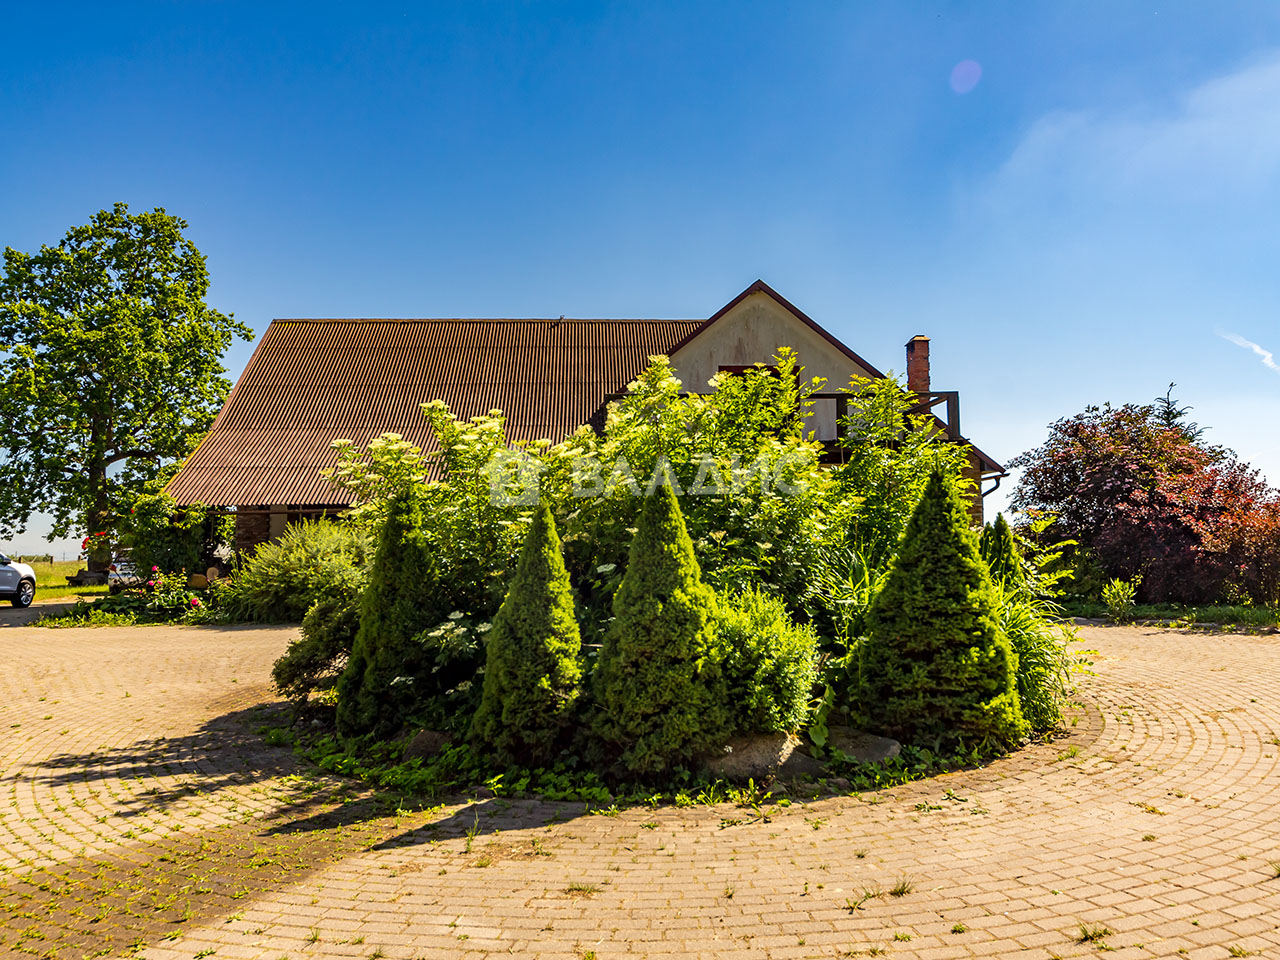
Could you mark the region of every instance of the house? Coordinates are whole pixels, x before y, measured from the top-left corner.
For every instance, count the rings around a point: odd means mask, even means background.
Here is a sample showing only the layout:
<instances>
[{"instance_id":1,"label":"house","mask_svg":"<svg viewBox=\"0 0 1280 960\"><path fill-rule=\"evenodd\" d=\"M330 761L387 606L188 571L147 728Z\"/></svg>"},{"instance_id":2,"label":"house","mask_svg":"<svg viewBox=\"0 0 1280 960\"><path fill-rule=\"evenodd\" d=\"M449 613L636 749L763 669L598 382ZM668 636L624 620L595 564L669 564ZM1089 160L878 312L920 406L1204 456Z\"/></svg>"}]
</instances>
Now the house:
<instances>
[{"instance_id":1,"label":"house","mask_svg":"<svg viewBox=\"0 0 1280 960\"><path fill-rule=\"evenodd\" d=\"M834 392L855 376L881 378L883 374L764 283L758 280L707 320L584 319L280 319L272 321L206 437L167 488L180 505L199 503L236 513L236 548L244 549L279 535L290 521L335 511L349 504L349 496L332 488L322 472L336 461L330 442L341 437L362 445L385 432L395 432L427 451L435 445L420 403L439 398L462 420L500 408L511 440L560 439L599 416L610 396L620 394L656 354L668 355L687 390L702 391L716 372L769 361L781 346L794 347L809 376L826 377L831 393L817 395L813 425L819 440L835 439L841 398ZM958 393L931 390L927 337L914 337L907 345L907 384L955 441L968 445L971 477L980 482L1005 476L1004 467L960 436ZM981 521L981 496L974 497L974 518Z\"/></svg>"}]
</instances>

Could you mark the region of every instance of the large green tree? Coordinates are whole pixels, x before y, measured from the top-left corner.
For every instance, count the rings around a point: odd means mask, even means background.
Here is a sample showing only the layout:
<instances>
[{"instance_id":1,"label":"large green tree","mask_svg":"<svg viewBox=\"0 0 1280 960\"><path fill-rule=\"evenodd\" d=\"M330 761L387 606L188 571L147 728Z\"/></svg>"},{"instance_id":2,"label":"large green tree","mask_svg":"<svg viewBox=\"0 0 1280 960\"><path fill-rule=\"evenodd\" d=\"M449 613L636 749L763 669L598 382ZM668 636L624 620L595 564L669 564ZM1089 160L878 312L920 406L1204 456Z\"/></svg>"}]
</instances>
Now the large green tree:
<instances>
[{"instance_id":1,"label":"large green tree","mask_svg":"<svg viewBox=\"0 0 1280 960\"><path fill-rule=\"evenodd\" d=\"M134 215L120 202L70 230L60 242L31 255L6 246L0 288L0 405L4 428L0 436L0 535L21 531L32 512L52 514L54 534L113 532L121 511L163 467L188 455L208 428L230 386L219 358L237 335L249 340L252 331L204 303L210 283L205 258L184 233L188 223L159 209ZM90 558L91 568L102 569L110 554L99 546Z\"/></svg>"}]
</instances>

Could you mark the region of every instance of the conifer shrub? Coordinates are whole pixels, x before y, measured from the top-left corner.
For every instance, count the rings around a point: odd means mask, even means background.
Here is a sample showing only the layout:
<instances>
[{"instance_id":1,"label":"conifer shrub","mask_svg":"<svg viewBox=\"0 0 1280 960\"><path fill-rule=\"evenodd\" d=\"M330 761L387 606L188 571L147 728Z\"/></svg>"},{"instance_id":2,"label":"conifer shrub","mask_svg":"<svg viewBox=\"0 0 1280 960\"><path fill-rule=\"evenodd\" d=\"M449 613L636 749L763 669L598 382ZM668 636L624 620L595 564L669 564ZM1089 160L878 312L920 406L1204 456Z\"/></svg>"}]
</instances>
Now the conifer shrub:
<instances>
[{"instance_id":1,"label":"conifer shrub","mask_svg":"<svg viewBox=\"0 0 1280 960\"><path fill-rule=\"evenodd\" d=\"M1023 580L1023 568L1021 558L1012 531L1002 513L998 513L995 521L984 528L979 543L979 549L982 559L986 562L994 580L1010 584L1017 584Z\"/></svg>"},{"instance_id":2,"label":"conifer shrub","mask_svg":"<svg viewBox=\"0 0 1280 960\"><path fill-rule=\"evenodd\" d=\"M644 503L630 549L627 570L612 601L614 620L607 631L593 679L598 708L593 728L603 754L615 760L615 772L647 779L683 766L726 734L730 723L714 627L715 593L703 582L679 506L669 486L662 485Z\"/></svg>"},{"instance_id":3,"label":"conifer shrub","mask_svg":"<svg viewBox=\"0 0 1280 960\"><path fill-rule=\"evenodd\" d=\"M907 525L889 576L872 604L868 617L869 636L860 651L856 698L863 717L871 728L914 744L931 747L1008 748L1027 732L1015 686L1016 662L1008 641L999 628L991 577L968 525L968 511L955 485L935 469Z\"/></svg>"},{"instance_id":4,"label":"conifer shrub","mask_svg":"<svg viewBox=\"0 0 1280 960\"><path fill-rule=\"evenodd\" d=\"M351 653L360 620L360 593L364 586L362 582L350 584L316 601L303 618L300 637L292 642L284 654L273 664L272 677L278 691L294 701L306 701L313 692L331 688L340 676Z\"/></svg>"},{"instance_id":5,"label":"conifer shrub","mask_svg":"<svg viewBox=\"0 0 1280 960\"><path fill-rule=\"evenodd\" d=\"M737 733L765 733L796 730L803 725L817 675L818 639L813 627L794 623L781 599L753 586L739 593L722 593L717 596L716 628L723 657L727 699L731 709L733 730Z\"/></svg>"},{"instance_id":6,"label":"conifer shrub","mask_svg":"<svg viewBox=\"0 0 1280 960\"><path fill-rule=\"evenodd\" d=\"M470 729L474 746L500 761L534 767L548 765L556 755L579 696L582 670L579 660L581 642L570 583L551 511L544 502L535 512L510 587L488 633L482 697Z\"/></svg>"},{"instance_id":7,"label":"conifer shrub","mask_svg":"<svg viewBox=\"0 0 1280 960\"><path fill-rule=\"evenodd\" d=\"M436 570L436 560L422 532L421 504L415 491L398 495L391 503L361 601L359 626L348 663L338 683L337 729L344 739L367 736L382 740L394 735L422 701L437 693L432 672L435 660L420 634L445 619Z\"/></svg>"}]
</instances>

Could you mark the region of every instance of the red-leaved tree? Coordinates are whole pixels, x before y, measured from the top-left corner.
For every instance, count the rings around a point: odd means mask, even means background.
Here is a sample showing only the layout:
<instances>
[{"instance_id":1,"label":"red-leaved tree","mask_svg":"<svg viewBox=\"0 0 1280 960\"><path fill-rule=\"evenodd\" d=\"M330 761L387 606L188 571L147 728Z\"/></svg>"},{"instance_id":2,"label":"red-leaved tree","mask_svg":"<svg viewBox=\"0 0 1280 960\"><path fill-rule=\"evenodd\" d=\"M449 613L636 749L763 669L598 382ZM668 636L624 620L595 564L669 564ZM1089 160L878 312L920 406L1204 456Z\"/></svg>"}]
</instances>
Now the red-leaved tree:
<instances>
[{"instance_id":1,"label":"red-leaved tree","mask_svg":"<svg viewBox=\"0 0 1280 960\"><path fill-rule=\"evenodd\" d=\"M1203 442L1200 427L1185 422L1185 412L1167 399L1155 405L1094 406L1052 425L1047 443L1016 458L1011 465L1023 470L1010 504L1017 510L1056 514L1068 535L1092 552L1108 576L1129 577L1142 574L1141 597L1147 601L1207 602L1221 599L1231 583L1248 589L1249 552L1265 539L1264 522L1276 498L1255 470L1238 460L1230 450Z\"/></svg>"},{"instance_id":2,"label":"red-leaved tree","mask_svg":"<svg viewBox=\"0 0 1280 960\"><path fill-rule=\"evenodd\" d=\"M1254 509L1234 514L1228 522L1221 524L1208 539L1207 547L1230 559L1231 565L1229 581L1255 602L1272 606L1280 606L1280 497L1274 496Z\"/></svg>"}]
</instances>

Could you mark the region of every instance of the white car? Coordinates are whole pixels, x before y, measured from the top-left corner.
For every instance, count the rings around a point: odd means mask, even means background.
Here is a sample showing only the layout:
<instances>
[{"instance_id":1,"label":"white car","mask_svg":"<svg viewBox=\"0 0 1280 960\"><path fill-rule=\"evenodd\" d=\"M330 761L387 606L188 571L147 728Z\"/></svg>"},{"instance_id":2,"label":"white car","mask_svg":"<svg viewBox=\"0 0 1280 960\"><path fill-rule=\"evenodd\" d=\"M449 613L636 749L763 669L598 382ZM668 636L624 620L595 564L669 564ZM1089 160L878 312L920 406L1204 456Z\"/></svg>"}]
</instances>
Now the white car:
<instances>
[{"instance_id":1,"label":"white car","mask_svg":"<svg viewBox=\"0 0 1280 960\"><path fill-rule=\"evenodd\" d=\"M0 599L8 598L15 607L24 608L29 607L34 599L36 583L35 573L29 565L12 560L0 553Z\"/></svg>"}]
</instances>

